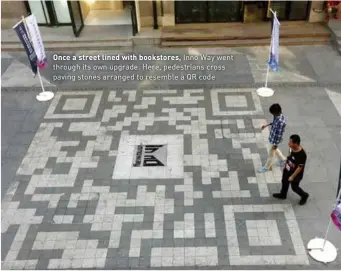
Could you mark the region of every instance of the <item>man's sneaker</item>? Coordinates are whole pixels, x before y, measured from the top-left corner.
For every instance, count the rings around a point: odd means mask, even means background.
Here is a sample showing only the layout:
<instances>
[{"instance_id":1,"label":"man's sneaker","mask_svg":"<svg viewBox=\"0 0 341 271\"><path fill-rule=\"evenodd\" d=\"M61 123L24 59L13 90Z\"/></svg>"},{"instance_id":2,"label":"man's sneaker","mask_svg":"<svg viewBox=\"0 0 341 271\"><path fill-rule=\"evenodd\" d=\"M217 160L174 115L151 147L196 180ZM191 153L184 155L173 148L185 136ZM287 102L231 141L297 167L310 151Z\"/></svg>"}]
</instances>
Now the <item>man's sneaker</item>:
<instances>
[{"instance_id":1,"label":"man's sneaker","mask_svg":"<svg viewBox=\"0 0 341 271\"><path fill-rule=\"evenodd\" d=\"M279 193L275 193L274 195L273 193L273 197L279 199L285 200L286 198L286 196L283 196L283 195Z\"/></svg>"},{"instance_id":2,"label":"man's sneaker","mask_svg":"<svg viewBox=\"0 0 341 271\"><path fill-rule=\"evenodd\" d=\"M286 161L287 160L281 160L277 161L277 166L279 167L283 167L285 165Z\"/></svg>"},{"instance_id":3,"label":"man's sneaker","mask_svg":"<svg viewBox=\"0 0 341 271\"><path fill-rule=\"evenodd\" d=\"M299 202L300 205L305 205L305 202L306 204L308 197L309 199L309 195L307 192L307 194L304 198L303 196Z\"/></svg>"},{"instance_id":4,"label":"man's sneaker","mask_svg":"<svg viewBox=\"0 0 341 271\"><path fill-rule=\"evenodd\" d=\"M260 173L264 173L268 170L266 168L262 167L257 171Z\"/></svg>"}]
</instances>

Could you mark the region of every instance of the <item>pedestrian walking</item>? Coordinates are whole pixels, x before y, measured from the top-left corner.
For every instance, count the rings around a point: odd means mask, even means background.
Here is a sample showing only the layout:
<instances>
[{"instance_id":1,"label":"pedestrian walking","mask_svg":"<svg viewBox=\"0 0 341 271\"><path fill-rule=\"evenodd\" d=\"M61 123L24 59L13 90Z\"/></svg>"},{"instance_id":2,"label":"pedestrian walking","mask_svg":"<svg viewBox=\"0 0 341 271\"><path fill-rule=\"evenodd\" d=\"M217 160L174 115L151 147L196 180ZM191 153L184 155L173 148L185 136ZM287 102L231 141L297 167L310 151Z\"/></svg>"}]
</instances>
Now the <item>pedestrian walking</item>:
<instances>
[{"instance_id":1,"label":"pedestrian walking","mask_svg":"<svg viewBox=\"0 0 341 271\"><path fill-rule=\"evenodd\" d=\"M274 104L270 106L269 110L273 117L273 122L269 124L261 126L262 130L271 125L270 135L269 136L268 156L266 164L258 170L260 173L264 173L264 172L272 169L275 154L278 158L278 166L282 166L285 164L286 158L279 149L278 146L282 141L284 132L285 132L286 122L285 116L282 113L282 107L278 104Z\"/></svg>"},{"instance_id":2,"label":"pedestrian walking","mask_svg":"<svg viewBox=\"0 0 341 271\"><path fill-rule=\"evenodd\" d=\"M295 134L290 136L289 143L289 156L287 157L287 161L285 165L283 170L282 181L282 187L280 193L273 194L273 197L280 199L286 199L289 187L291 185L292 190L302 198L299 202L300 205L304 205L307 201L309 194L300 187L300 183L303 178L305 166L307 158L306 153L303 148L300 144L301 139L300 139L299 135Z\"/></svg>"}]
</instances>

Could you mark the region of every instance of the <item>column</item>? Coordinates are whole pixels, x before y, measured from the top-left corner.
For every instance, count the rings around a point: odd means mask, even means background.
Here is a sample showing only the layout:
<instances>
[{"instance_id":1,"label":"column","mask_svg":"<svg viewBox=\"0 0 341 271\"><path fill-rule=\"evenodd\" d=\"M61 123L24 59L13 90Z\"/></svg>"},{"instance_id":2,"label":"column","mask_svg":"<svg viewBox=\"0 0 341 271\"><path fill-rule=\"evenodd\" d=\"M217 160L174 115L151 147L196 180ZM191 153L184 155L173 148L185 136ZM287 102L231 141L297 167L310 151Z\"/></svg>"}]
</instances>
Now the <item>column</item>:
<instances>
[{"instance_id":1,"label":"column","mask_svg":"<svg viewBox=\"0 0 341 271\"><path fill-rule=\"evenodd\" d=\"M162 18L162 26L174 26L175 24L175 4L174 0L164 0L163 3L163 12L164 14Z\"/></svg>"}]
</instances>

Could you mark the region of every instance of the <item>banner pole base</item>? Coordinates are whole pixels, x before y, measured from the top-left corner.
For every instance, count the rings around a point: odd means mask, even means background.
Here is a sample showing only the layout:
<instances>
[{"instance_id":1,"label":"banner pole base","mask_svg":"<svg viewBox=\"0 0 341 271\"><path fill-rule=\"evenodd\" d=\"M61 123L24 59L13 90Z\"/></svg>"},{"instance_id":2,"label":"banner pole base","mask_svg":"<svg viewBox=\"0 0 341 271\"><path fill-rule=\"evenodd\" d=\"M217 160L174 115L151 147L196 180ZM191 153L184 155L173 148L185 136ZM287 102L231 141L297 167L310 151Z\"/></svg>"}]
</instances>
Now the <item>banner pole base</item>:
<instances>
[{"instance_id":1,"label":"banner pole base","mask_svg":"<svg viewBox=\"0 0 341 271\"><path fill-rule=\"evenodd\" d=\"M48 101L52 99L53 99L54 95L54 93L50 91L42 91L44 92L40 92L36 97L37 100L40 101Z\"/></svg>"},{"instance_id":2,"label":"banner pole base","mask_svg":"<svg viewBox=\"0 0 341 271\"><path fill-rule=\"evenodd\" d=\"M274 91L270 88L266 87L262 87L257 89L257 94L262 97L270 97L274 95Z\"/></svg>"},{"instance_id":3,"label":"banner pole base","mask_svg":"<svg viewBox=\"0 0 341 271\"><path fill-rule=\"evenodd\" d=\"M311 240L310 240L307 246L308 252L311 257L315 260L326 264L335 261L337 256L337 250L335 246L330 242L327 240L320 238L315 238Z\"/></svg>"}]
</instances>

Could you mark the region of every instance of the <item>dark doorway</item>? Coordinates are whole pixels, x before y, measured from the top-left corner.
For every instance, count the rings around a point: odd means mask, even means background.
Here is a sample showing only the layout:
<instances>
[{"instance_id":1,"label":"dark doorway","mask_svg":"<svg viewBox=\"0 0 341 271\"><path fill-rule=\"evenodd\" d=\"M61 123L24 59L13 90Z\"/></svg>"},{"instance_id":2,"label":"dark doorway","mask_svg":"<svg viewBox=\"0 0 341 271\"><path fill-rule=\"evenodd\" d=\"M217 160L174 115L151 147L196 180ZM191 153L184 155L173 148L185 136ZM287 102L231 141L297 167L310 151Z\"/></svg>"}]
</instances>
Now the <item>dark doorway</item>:
<instances>
[{"instance_id":1,"label":"dark doorway","mask_svg":"<svg viewBox=\"0 0 341 271\"><path fill-rule=\"evenodd\" d=\"M68 5L71 19L74 35L77 37L79 36L81 32L84 27L84 23L82 14L81 9L80 2L78 1L68 1Z\"/></svg>"},{"instance_id":2,"label":"dark doorway","mask_svg":"<svg viewBox=\"0 0 341 271\"><path fill-rule=\"evenodd\" d=\"M238 22L242 21L242 1L175 1L175 19L176 23L208 23L231 22Z\"/></svg>"}]
</instances>

